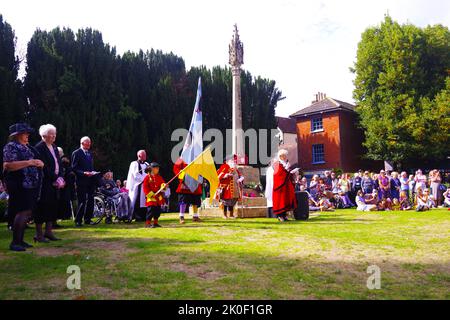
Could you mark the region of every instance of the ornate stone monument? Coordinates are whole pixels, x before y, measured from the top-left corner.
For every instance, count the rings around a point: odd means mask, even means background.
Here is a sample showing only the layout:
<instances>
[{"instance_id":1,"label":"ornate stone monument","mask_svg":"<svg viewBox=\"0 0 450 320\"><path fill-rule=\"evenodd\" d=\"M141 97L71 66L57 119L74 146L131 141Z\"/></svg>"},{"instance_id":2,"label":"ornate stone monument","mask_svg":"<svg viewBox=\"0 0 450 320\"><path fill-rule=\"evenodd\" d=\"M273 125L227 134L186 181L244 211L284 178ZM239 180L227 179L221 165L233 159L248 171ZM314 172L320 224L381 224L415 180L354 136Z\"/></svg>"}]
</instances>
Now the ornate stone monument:
<instances>
[{"instance_id":1,"label":"ornate stone monument","mask_svg":"<svg viewBox=\"0 0 450 320\"><path fill-rule=\"evenodd\" d=\"M247 164L244 149L244 144L242 122L241 93L241 81L240 83L241 66L244 62L243 57L244 51L242 42L240 40L237 26L235 23L234 28L234 33L229 48L229 63L232 69L233 84L232 86L233 90L232 103L232 153L236 156L237 164Z\"/></svg>"},{"instance_id":2,"label":"ornate stone monument","mask_svg":"<svg viewBox=\"0 0 450 320\"><path fill-rule=\"evenodd\" d=\"M232 69L233 82L232 105L232 152L236 159L238 167L245 179L244 184L242 201L239 201L235 209L235 215L241 218L247 218L266 217L267 209L266 204L266 200L255 187L261 185L260 180L260 174L259 169L247 165L247 159L244 146L244 137L242 123L241 92L241 83L240 81L241 67L244 62L243 57L244 52L242 43L239 36L237 25L234 25L234 33L229 48L229 63ZM207 216L221 217L224 213L217 207L211 207L209 208L202 208L201 214Z\"/></svg>"}]
</instances>

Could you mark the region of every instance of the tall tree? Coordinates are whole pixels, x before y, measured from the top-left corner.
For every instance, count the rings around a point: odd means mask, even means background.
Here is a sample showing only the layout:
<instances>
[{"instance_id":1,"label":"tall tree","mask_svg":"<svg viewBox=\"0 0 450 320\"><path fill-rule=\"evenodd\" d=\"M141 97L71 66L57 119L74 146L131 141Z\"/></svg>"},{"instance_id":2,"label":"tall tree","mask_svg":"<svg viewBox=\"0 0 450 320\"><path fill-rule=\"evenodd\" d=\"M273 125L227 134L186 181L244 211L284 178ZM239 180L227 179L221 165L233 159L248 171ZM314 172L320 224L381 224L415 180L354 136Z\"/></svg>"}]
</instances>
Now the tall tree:
<instances>
[{"instance_id":1,"label":"tall tree","mask_svg":"<svg viewBox=\"0 0 450 320\"><path fill-rule=\"evenodd\" d=\"M21 81L17 79L20 65L20 61L15 52L15 47L16 41L15 34L10 24L3 20L3 17L0 13L0 129L0 140L2 144L6 141L8 134L8 127L15 122L24 120L24 114L25 98L23 93Z\"/></svg>"},{"instance_id":2,"label":"tall tree","mask_svg":"<svg viewBox=\"0 0 450 320\"><path fill-rule=\"evenodd\" d=\"M442 100L448 90L446 83L449 77L450 63L450 33L448 28L441 25L432 26L422 29L410 24L401 25L386 16L380 26L368 28L363 34L358 46L357 59L352 70L356 75L354 82L354 97L357 103L361 126L365 129L366 139L364 143L368 150L368 157L377 160L388 160L399 163L416 159L445 158L448 154L450 127L449 122L450 102Z\"/></svg>"},{"instance_id":3,"label":"tall tree","mask_svg":"<svg viewBox=\"0 0 450 320\"><path fill-rule=\"evenodd\" d=\"M100 32L87 28L74 33L71 29L56 28L50 31L36 30L28 45L27 56L28 61L25 88L30 101L30 113L34 126L49 122L58 127L58 142L68 152L77 147L82 136L89 135L92 139L97 168L101 170L112 169L118 178L124 178L130 161L134 159L137 149L147 149L150 159L163 163L162 172L165 176L171 176L171 150L178 142L171 142L171 133L178 128L188 128L196 96L198 76L202 76L204 129L217 128L225 134L226 129L231 127L231 88L232 80L230 68L216 67L209 69L203 66L186 71L184 60L172 53L164 53L159 50L128 52L118 56L114 48L103 42ZM242 72L243 102L243 128L275 128L275 107L281 93L275 86L275 82L267 79L255 78L248 72Z\"/></svg>"}]
</instances>

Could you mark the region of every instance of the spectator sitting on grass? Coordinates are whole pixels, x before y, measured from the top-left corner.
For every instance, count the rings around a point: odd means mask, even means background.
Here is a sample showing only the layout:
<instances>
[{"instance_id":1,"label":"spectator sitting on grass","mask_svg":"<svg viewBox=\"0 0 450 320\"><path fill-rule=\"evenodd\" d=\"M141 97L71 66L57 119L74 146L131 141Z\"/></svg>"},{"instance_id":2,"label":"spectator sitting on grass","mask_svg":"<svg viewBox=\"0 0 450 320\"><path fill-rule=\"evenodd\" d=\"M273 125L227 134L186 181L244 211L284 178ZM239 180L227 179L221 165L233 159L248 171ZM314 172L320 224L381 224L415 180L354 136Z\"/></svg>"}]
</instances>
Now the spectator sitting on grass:
<instances>
[{"instance_id":1,"label":"spectator sitting on grass","mask_svg":"<svg viewBox=\"0 0 450 320\"><path fill-rule=\"evenodd\" d=\"M422 194L419 193L420 187L418 190L418 193L416 197L417 198L416 202L417 201L416 211L426 211L431 209L434 205L434 203L429 194L429 190L428 189L424 189Z\"/></svg>"},{"instance_id":2,"label":"spectator sitting on grass","mask_svg":"<svg viewBox=\"0 0 450 320\"><path fill-rule=\"evenodd\" d=\"M444 205L445 207L449 207L450 209L450 187L448 187L446 191L445 191L443 195L444 197Z\"/></svg>"},{"instance_id":3,"label":"spectator sitting on grass","mask_svg":"<svg viewBox=\"0 0 450 320\"><path fill-rule=\"evenodd\" d=\"M359 190L355 199L355 201L357 205L357 210L360 211L375 211L377 210L377 206L374 204L367 204L362 190Z\"/></svg>"},{"instance_id":4,"label":"spectator sitting on grass","mask_svg":"<svg viewBox=\"0 0 450 320\"><path fill-rule=\"evenodd\" d=\"M334 211L335 208L334 207L330 201L327 197L323 195L319 202L320 211Z\"/></svg>"},{"instance_id":5,"label":"spectator sitting on grass","mask_svg":"<svg viewBox=\"0 0 450 320\"><path fill-rule=\"evenodd\" d=\"M303 185L300 185L300 192L306 192L308 196L309 210L310 211L318 211L320 210L320 206L319 204L314 198L306 189L305 185L301 184Z\"/></svg>"},{"instance_id":6,"label":"spectator sitting on grass","mask_svg":"<svg viewBox=\"0 0 450 320\"><path fill-rule=\"evenodd\" d=\"M363 197L365 197L365 202L366 204L370 204L377 205L379 200L378 196L378 192L375 188L370 194L367 194Z\"/></svg>"},{"instance_id":7,"label":"spectator sitting on grass","mask_svg":"<svg viewBox=\"0 0 450 320\"><path fill-rule=\"evenodd\" d=\"M401 206L399 200L396 198L395 197L392 201L392 204L391 209L394 211L399 211L401 210Z\"/></svg>"},{"instance_id":8,"label":"spectator sitting on grass","mask_svg":"<svg viewBox=\"0 0 450 320\"><path fill-rule=\"evenodd\" d=\"M383 196L379 202L378 205L378 210L381 211L391 211L392 209L392 201L384 196Z\"/></svg>"},{"instance_id":9,"label":"spectator sitting on grass","mask_svg":"<svg viewBox=\"0 0 450 320\"><path fill-rule=\"evenodd\" d=\"M400 200L399 198L400 204L400 209L404 211L407 210L411 210L411 206L409 200L408 195L406 191L402 191L400 194Z\"/></svg>"}]
</instances>

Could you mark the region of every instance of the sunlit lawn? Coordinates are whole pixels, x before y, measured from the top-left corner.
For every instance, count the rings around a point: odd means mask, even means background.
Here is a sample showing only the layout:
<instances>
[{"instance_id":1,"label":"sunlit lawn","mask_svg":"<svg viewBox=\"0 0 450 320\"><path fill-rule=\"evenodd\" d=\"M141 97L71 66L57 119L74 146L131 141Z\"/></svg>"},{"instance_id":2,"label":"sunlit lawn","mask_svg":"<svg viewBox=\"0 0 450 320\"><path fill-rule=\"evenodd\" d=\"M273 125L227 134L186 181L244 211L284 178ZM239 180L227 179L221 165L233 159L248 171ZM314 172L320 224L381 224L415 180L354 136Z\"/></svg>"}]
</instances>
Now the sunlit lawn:
<instances>
[{"instance_id":1,"label":"sunlit lawn","mask_svg":"<svg viewBox=\"0 0 450 320\"><path fill-rule=\"evenodd\" d=\"M0 299L272 299L450 299L450 211L441 209L428 212L386 212L369 214L350 210L339 210L333 213L323 213L305 222L293 221L281 225L273 219L225 220L219 219L206 219L204 223L194 224L189 217L186 225L179 225L176 214L163 215L160 229L144 229L142 223L106 225L74 229L71 222L64 222L66 228L56 232L64 241L48 244L39 244L25 253L13 253L7 250L11 235L4 223L0 224ZM68 265L78 265L81 269L81 290L70 291L66 286ZM369 265L378 265L381 270L381 290L369 290L366 285ZM30 228L25 239L31 243L33 232Z\"/></svg>"}]
</instances>

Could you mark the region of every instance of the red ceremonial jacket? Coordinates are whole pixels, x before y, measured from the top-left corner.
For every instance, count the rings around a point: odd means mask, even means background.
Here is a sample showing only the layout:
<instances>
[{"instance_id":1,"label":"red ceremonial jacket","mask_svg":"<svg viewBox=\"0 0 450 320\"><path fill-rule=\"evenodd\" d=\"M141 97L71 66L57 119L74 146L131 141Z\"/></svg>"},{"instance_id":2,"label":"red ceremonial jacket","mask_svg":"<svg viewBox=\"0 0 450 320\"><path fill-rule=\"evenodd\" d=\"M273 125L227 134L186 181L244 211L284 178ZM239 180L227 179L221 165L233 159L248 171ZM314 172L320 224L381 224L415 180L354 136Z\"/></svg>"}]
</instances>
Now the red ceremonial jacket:
<instances>
[{"instance_id":1,"label":"red ceremonial jacket","mask_svg":"<svg viewBox=\"0 0 450 320\"><path fill-rule=\"evenodd\" d=\"M277 215L281 214L294 209L297 207L294 184L291 179L291 175L278 160L273 165L274 171L273 194L273 213Z\"/></svg>"},{"instance_id":2,"label":"red ceremonial jacket","mask_svg":"<svg viewBox=\"0 0 450 320\"><path fill-rule=\"evenodd\" d=\"M179 179L179 184L175 193L184 194L202 195L202 185L200 182L196 190L193 193L184 183L184 179ZM179 158L175 163L173 167L173 171L176 176L182 169L184 169L187 165L187 163L181 158Z\"/></svg>"},{"instance_id":3,"label":"red ceremonial jacket","mask_svg":"<svg viewBox=\"0 0 450 320\"><path fill-rule=\"evenodd\" d=\"M159 191L161 187L161 185L165 183L164 179L159 175L160 174L156 175L147 174L144 179L142 185L143 191L146 196L150 193L151 192L155 193ZM146 197L146 205L147 207L152 206L156 206L163 205L165 202L163 195L163 191L156 196L156 200L155 201L151 201Z\"/></svg>"},{"instance_id":4,"label":"red ceremonial jacket","mask_svg":"<svg viewBox=\"0 0 450 320\"><path fill-rule=\"evenodd\" d=\"M228 200L233 198L232 196L233 192L232 188L233 188L232 178L230 177L224 178L225 174L230 173L234 170L236 170L239 177L241 177L241 173L236 169L232 169L227 163L224 163L218 170L217 172L220 184L219 187L222 188L222 193L220 196L221 199ZM238 199L241 199L239 190L237 190L239 195Z\"/></svg>"}]
</instances>

